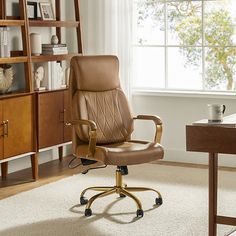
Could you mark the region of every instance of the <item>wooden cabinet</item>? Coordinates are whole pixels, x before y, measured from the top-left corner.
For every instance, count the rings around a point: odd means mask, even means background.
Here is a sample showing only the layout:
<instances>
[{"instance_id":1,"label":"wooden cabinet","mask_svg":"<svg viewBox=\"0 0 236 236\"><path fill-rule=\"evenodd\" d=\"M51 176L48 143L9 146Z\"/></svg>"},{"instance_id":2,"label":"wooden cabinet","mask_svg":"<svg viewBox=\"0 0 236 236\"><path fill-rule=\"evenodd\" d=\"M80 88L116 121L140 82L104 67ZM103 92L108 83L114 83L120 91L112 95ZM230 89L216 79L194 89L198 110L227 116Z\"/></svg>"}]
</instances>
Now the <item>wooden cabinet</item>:
<instances>
[{"instance_id":1,"label":"wooden cabinet","mask_svg":"<svg viewBox=\"0 0 236 236\"><path fill-rule=\"evenodd\" d=\"M64 101L64 130L63 128L64 134L64 142L68 142L72 140L72 127L65 124L68 123L71 121L69 104L70 104L69 101L69 91L67 90L65 90L63 95Z\"/></svg>"},{"instance_id":2,"label":"wooden cabinet","mask_svg":"<svg viewBox=\"0 0 236 236\"><path fill-rule=\"evenodd\" d=\"M42 149L48 147L57 145L62 144L66 142L71 141L71 128L68 128L65 123L66 123L65 115L67 103L68 99L67 90L61 90L63 91L44 92L38 93L38 149Z\"/></svg>"},{"instance_id":3,"label":"wooden cabinet","mask_svg":"<svg viewBox=\"0 0 236 236\"><path fill-rule=\"evenodd\" d=\"M3 101L3 111L4 109L3 117L3 121L7 122L6 125L6 134L4 138L4 158L14 156L25 153L32 152L34 148L33 114L33 96L29 95L30 96L24 96L15 98L7 99Z\"/></svg>"},{"instance_id":4,"label":"wooden cabinet","mask_svg":"<svg viewBox=\"0 0 236 236\"><path fill-rule=\"evenodd\" d=\"M0 99L0 160L3 159L3 136L4 134L3 131L4 133L3 128L3 119L2 106L2 102Z\"/></svg>"},{"instance_id":5,"label":"wooden cabinet","mask_svg":"<svg viewBox=\"0 0 236 236\"><path fill-rule=\"evenodd\" d=\"M34 150L33 112L33 95L24 96L20 97L5 99L0 101L0 114L1 132L0 130L1 135L0 148L1 149L0 154L1 159L9 158L10 157L19 155L25 153L33 152Z\"/></svg>"},{"instance_id":6,"label":"wooden cabinet","mask_svg":"<svg viewBox=\"0 0 236 236\"><path fill-rule=\"evenodd\" d=\"M25 155L31 155L32 175L35 180L38 178L38 161L36 153L35 155L36 147L35 143L34 114L34 95L30 94L28 95L13 95L13 97L8 97L0 100L0 155L1 171L2 179L6 179L8 170L8 162L9 160L18 158Z\"/></svg>"}]
</instances>

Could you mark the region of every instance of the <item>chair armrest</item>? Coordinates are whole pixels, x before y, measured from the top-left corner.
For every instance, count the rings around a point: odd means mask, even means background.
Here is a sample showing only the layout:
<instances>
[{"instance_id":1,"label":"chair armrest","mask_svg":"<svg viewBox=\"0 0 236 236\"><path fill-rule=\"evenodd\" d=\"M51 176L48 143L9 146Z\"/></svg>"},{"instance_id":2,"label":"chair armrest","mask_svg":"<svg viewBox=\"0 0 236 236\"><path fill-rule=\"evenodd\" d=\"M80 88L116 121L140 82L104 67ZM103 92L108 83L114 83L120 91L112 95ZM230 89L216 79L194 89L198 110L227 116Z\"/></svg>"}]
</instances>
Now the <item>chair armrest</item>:
<instances>
[{"instance_id":1,"label":"chair armrest","mask_svg":"<svg viewBox=\"0 0 236 236\"><path fill-rule=\"evenodd\" d=\"M96 131L97 129L96 123L94 121L90 120L87 120L78 119L70 121L69 125L70 124L73 125L77 125L77 124L81 125L85 125L89 126L90 130L92 131Z\"/></svg>"},{"instance_id":2,"label":"chair armrest","mask_svg":"<svg viewBox=\"0 0 236 236\"><path fill-rule=\"evenodd\" d=\"M157 116L149 115L139 115L136 117L134 117L134 119L145 120L150 120L155 121L153 122L157 125L161 125L162 123L161 118Z\"/></svg>"},{"instance_id":3,"label":"chair armrest","mask_svg":"<svg viewBox=\"0 0 236 236\"><path fill-rule=\"evenodd\" d=\"M66 125L74 125L72 126L79 125L85 125L89 126L89 140L88 155L87 153L86 158L93 157L96 149L96 143L97 131L96 133L97 128L96 123L94 121L88 120L83 120L77 119L79 120L75 120L69 121L71 122Z\"/></svg>"},{"instance_id":4,"label":"chair armrest","mask_svg":"<svg viewBox=\"0 0 236 236\"><path fill-rule=\"evenodd\" d=\"M160 117L151 115L137 115L139 116L132 118L135 120L149 120L154 122L156 127L154 142L156 143L160 143L162 134L163 127L162 126L162 121Z\"/></svg>"}]
</instances>

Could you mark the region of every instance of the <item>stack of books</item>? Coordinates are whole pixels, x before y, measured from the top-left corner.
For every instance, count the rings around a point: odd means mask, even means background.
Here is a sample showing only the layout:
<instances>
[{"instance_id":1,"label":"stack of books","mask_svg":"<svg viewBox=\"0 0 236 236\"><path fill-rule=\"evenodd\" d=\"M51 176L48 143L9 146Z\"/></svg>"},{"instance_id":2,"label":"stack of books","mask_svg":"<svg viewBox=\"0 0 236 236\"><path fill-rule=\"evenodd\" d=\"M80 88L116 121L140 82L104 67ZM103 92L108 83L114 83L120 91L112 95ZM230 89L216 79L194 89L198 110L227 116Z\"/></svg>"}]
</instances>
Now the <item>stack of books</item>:
<instances>
[{"instance_id":1,"label":"stack of books","mask_svg":"<svg viewBox=\"0 0 236 236\"><path fill-rule=\"evenodd\" d=\"M66 44L42 44L42 54L45 55L55 55L68 54L68 49Z\"/></svg>"},{"instance_id":2,"label":"stack of books","mask_svg":"<svg viewBox=\"0 0 236 236\"><path fill-rule=\"evenodd\" d=\"M10 53L9 38L9 28L7 27L0 27L0 57L10 57Z\"/></svg>"}]
</instances>

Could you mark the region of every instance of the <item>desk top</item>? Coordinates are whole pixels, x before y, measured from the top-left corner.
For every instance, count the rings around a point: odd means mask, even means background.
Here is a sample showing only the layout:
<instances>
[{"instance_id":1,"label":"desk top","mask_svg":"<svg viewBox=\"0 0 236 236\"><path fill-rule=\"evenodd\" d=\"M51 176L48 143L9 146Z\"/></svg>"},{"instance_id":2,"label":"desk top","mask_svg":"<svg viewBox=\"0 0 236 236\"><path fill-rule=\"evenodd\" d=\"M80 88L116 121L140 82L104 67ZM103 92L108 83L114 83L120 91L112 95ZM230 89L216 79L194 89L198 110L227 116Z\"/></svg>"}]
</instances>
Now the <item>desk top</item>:
<instances>
[{"instance_id":1,"label":"desk top","mask_svg":"<svg viewBox=\"0 0 236 236\"><path fill-rule=\"evenodd\" d=\"M223 125L209 125L203 124L205 125L197 124L197 126L194 122L194 124L186 126L186 150L188 151L203 152L220 153L231 154L236 154L236 126L234 127L226 127ZM233 118L232 114L229 118ZM236 117L235 113L233 117Z\"/></svg>"}]
</instances>

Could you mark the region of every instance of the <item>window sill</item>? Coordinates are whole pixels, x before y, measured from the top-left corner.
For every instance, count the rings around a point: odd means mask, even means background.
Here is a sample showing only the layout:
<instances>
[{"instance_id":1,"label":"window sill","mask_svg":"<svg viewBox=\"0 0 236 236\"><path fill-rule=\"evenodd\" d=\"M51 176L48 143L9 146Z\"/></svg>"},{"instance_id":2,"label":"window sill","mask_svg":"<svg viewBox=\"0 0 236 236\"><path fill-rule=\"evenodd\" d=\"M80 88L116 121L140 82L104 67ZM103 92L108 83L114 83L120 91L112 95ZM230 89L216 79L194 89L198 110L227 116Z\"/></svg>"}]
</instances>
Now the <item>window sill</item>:
<instances>
[{"instance_id":1,"label":"window sill","mask_svg":"<svg viewBox=\"0 0 236 236\"><path fill-rule=\"evenodd\" d=\"M181 91L173 90L175 91L167 90L153 90L137 89L133 89L132 91L132 95L137 96L135 95L150 96L158 96L177 97L198 98L209 98L228 99L236 99L236 92L211 92L193 91Z\"/></svg>"}]
</instances>

